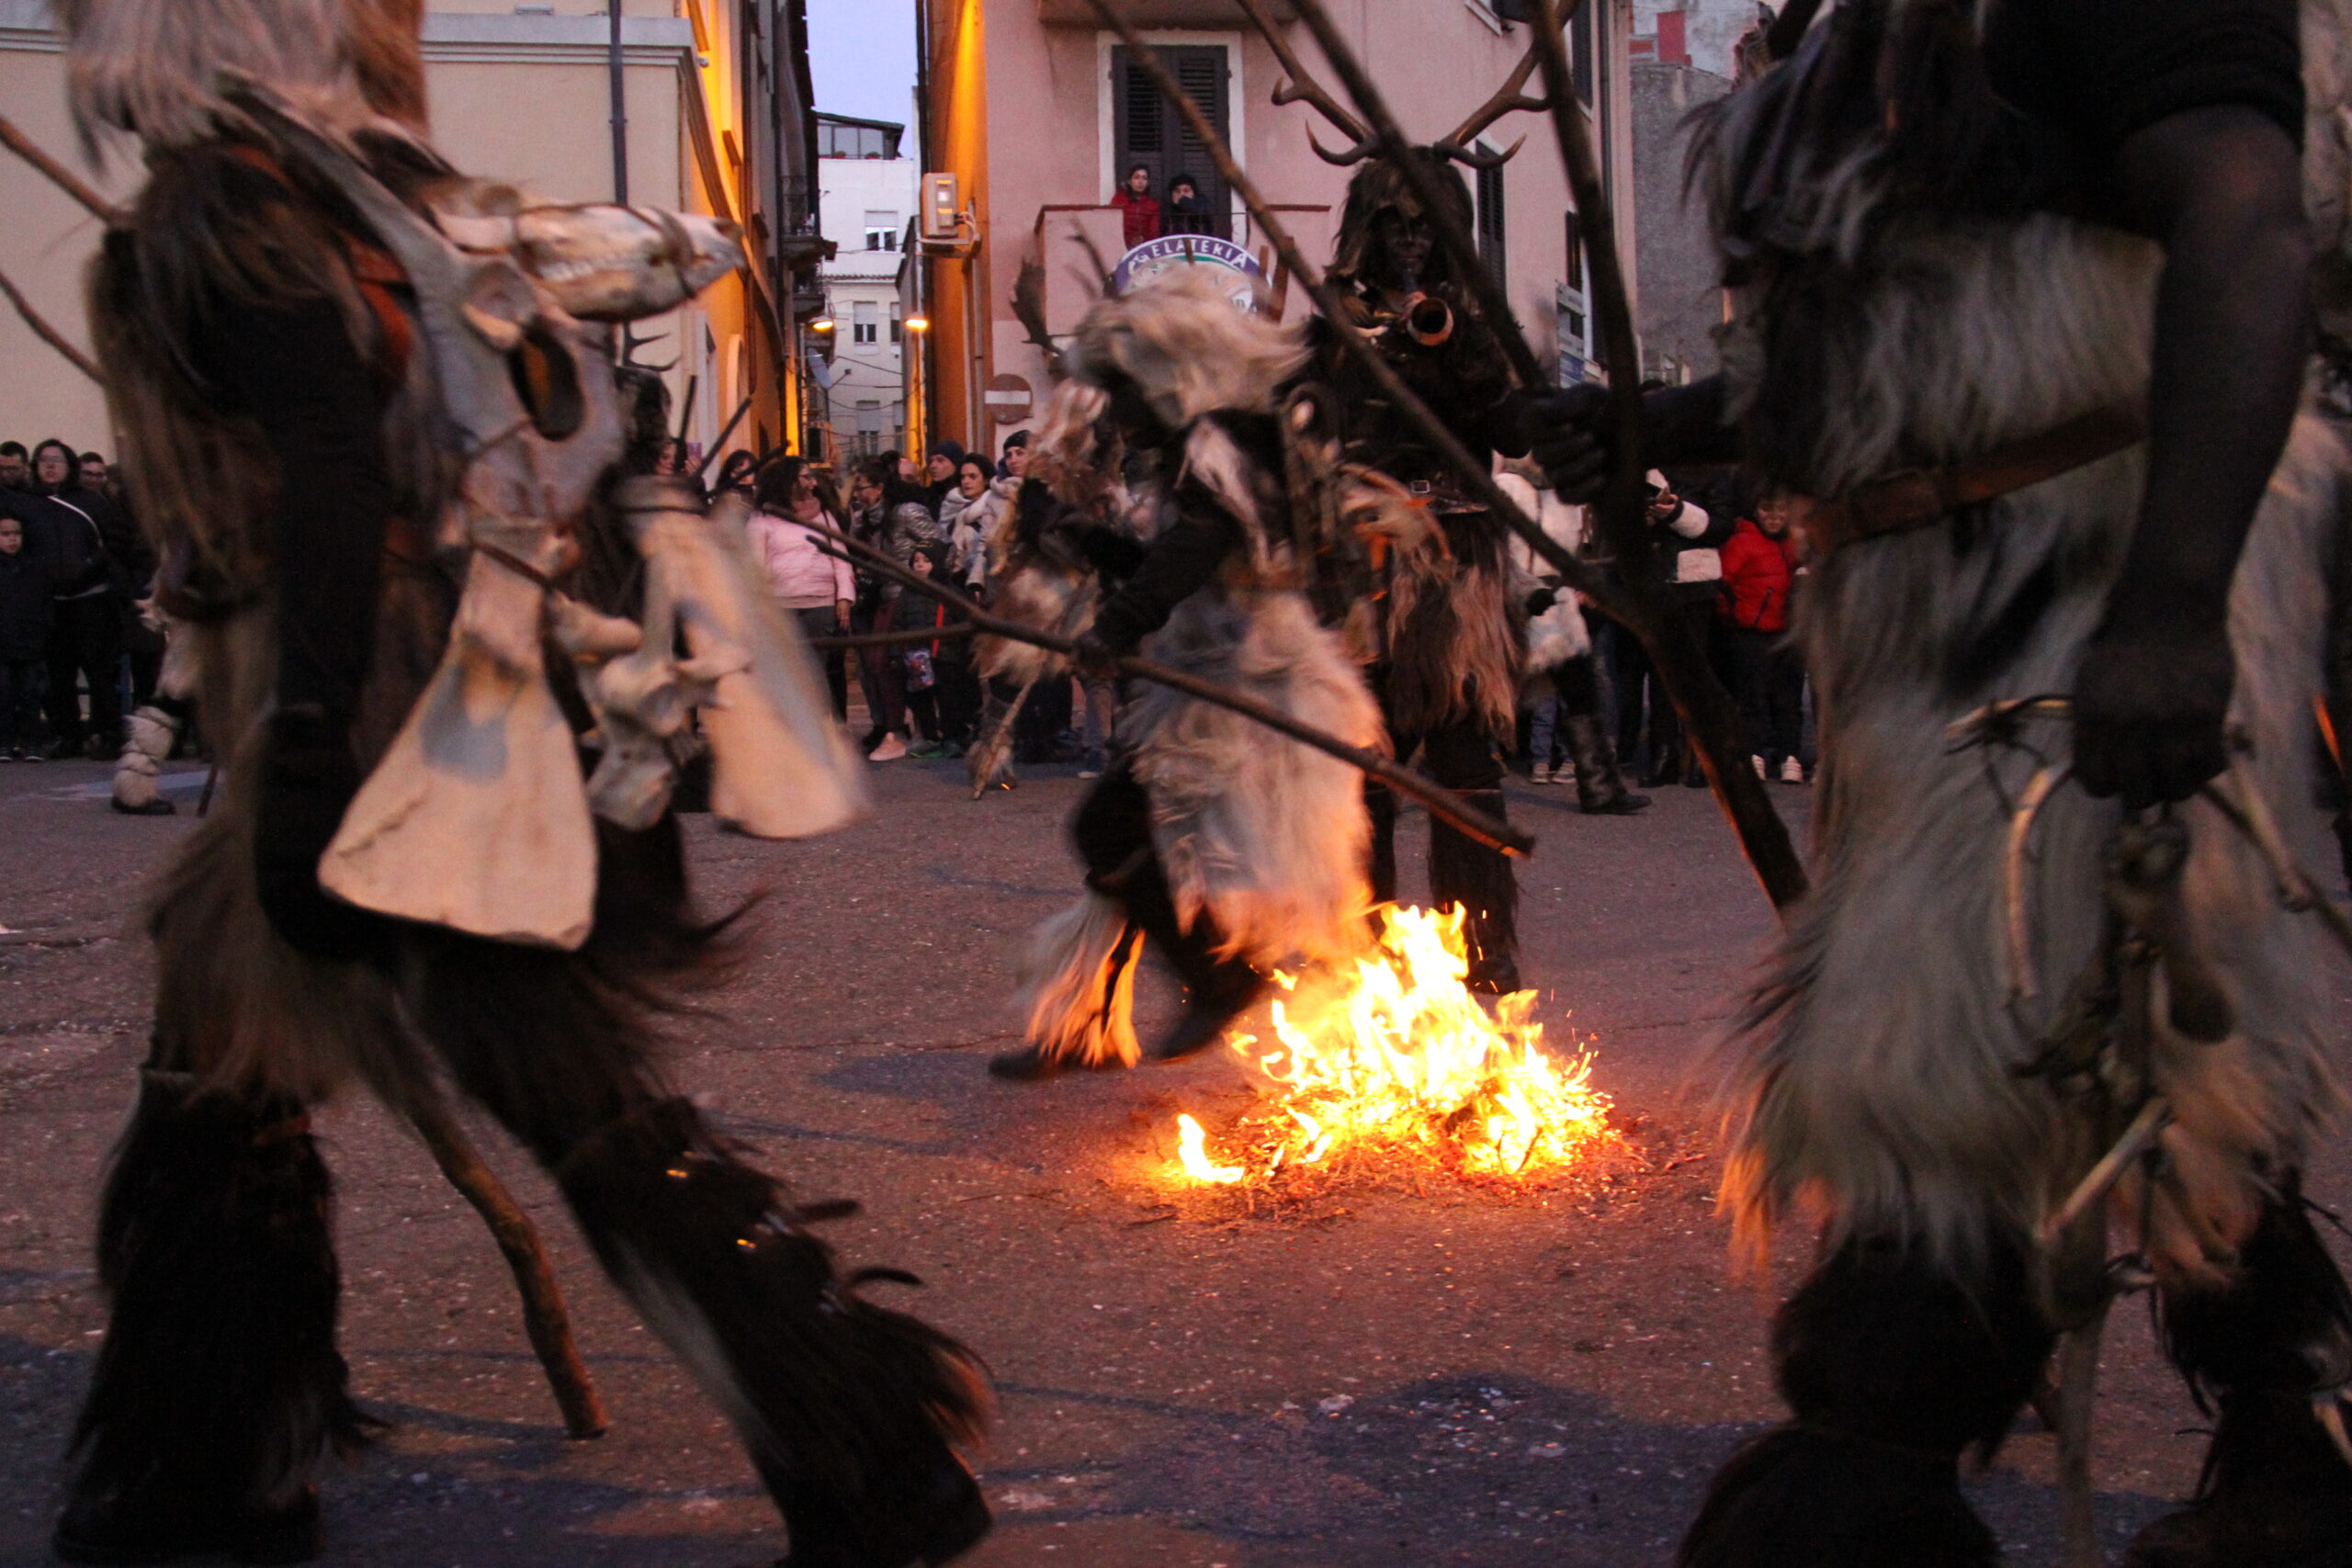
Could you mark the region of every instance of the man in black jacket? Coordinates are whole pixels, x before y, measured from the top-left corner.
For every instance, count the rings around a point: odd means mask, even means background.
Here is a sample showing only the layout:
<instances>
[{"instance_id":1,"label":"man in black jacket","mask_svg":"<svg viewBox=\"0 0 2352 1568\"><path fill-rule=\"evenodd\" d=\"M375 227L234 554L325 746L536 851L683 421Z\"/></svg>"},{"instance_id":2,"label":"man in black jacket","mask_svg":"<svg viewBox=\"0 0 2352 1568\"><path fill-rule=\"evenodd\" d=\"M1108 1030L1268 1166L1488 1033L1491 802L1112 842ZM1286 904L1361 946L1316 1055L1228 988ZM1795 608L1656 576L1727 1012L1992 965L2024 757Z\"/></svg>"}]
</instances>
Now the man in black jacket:
<instances>
[{"instance_id":1,"label":"man in black jacket","mask_svg":"<svg viewBox=\"0 0 2352 1568\"><path fill-rule=\"evenodd\" d=\"M0 491L0 513L16 517L25 524L28 551L46 564L53 604L47 649L46 717L53 737L53 756L110 758L120 744L122 725L120 684L123 611L127 586L152 572L152 558L120 509L107 497L80 486L77 454L62 440L43 441L32 454L31 490L22 493ZM89 688L89 713L85 723L77 684Z\"/></svg>"}]
</instances>

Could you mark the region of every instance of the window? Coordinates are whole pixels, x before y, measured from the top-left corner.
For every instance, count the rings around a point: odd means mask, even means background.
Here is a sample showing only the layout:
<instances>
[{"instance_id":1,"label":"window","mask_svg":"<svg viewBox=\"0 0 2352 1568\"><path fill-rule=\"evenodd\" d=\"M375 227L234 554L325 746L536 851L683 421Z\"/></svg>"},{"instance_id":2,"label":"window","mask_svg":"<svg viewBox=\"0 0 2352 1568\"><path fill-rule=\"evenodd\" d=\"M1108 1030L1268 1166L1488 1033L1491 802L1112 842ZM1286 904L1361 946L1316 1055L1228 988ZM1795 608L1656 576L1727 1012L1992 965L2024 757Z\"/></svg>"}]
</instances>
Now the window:
<instances>
[{"instance_id":1,"label":"window","mask_svg":"<svg viewBox=\"0 0 2352 1568\"><path fill-rule=\"evenodd\" d=\"M899 214L894 210L881 209L866 209L865 215L865 250L870 251L896 251L900 231Z\"/></svg>"},{"instance_id":2,"label":"window","mask_svg":"<svg viewBox=\"0 0 2352 1568\"><path fill-rule=\"evenodd\" d=\"M854 304L854 343L859 344L871 344L878 340L878 307L872 301L861 301Z\"/></svg>"},{"instance_id":3,"label":"window","mask_svg":"<svg viewBox=\"0 0 2352 1568\"><path fill-rule=\"evenodd\" d=\"M1580 291L1585 288L1585 262L1578 214L1571 209L1565 215L1566 240L1565 257L1566 283L1569 288Z\"/></svg>"},{"instance_id":4,"label":"window","mask_svg":"<svg viewBox=\"0 0 2352 1568\"><path fill-rule=\"evenodd\" d=\"M1481 259L1499 289L1507 288L1505 230L1505 185L1502 166L1478 168L1476 172L1476 220L1477 249ZM1477 150L1484 152L1496 151L1482 141Z\"/></svg>"},{"instance_id":5,"label":"window","mask_svg":"<svg viewBox=\"0 0 2352 1568\"><path fill-rule=\"evenodd\" d=\"M903 127L887 123L860 124L820 116L818 123L819 156L828 158L897 159Z\"/></svg>"},{"instance_id":6,"label":"window","mask_svg":"<svg viewBox=\"0 0 2352 1568\"><path fill-rule=\"evenodd\" d=\"M879 401L860 400L855 405L854 444L857 456L869 457L880 455L885 430L883 408Z\"/></svg>"},{"instance_id":7,"label":"window","mask_svg":"<svg viewBox=\"0 0 2352 1568\"><path fill-rule=\"evenodd\" d=\"M1113 122L1114 130L1114 186L1123 183L1129 168L1143 164L1150 175L1150 194L1163 203L1163 233L1171 216L1165 209L1170 182L1179 175L1192 181L1206 209L1183 230L1230 238L1231 199L1206 148L1173 104L1159 94L1147 70L1122 45L1112 50ZM1218 45L1160 46L1156 51L1190 100L1199 106L1220 139L1229 135L1228 101L1229 73L1225 47Z\"/></svg>"},{"instance_id":8,"label":"window","mask_svg":"<svg viewBox=\"0 0 2352 1568\"><path fill-rule=\"evenodd\" d=\"M889 308L888 318L888 341L894 344L900 344L902 340L901 308L898 302L892 302Z\"/></svg>"}]
</instances>

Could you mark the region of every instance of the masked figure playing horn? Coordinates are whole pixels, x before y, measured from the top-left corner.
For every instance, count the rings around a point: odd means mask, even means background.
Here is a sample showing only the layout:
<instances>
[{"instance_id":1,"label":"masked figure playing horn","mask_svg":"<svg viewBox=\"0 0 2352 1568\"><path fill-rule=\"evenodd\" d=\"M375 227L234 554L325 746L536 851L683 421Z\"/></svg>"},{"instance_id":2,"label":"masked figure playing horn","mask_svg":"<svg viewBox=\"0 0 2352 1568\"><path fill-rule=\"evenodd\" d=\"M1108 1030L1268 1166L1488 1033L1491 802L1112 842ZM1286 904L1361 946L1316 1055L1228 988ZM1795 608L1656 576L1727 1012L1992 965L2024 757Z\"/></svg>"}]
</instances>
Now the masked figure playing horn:
<instances>
[{"instance_id":1,"label":"masked figure playing horn","mask_svg":"<svg viewBox=\"0 0 2352 1568\"><path fill-rule=\"evenodd\" d=\"M1149 522L1142 549L1070 547L1100 560L1108 585L1078 649L1081 670L1101 669L1140 648L1155 660L1250 696L1363 749L1382 745L1378 711L1362 676L1362 650L1321 618L1308 592L1320 546L1296 532L1279 389L1304 362L1298 335L1241 308L1200 268L1187 268L1091 309L1063 355L1069 367L1040 434L1035 467L1072 505L1094 503L1138 460L1150 473L1129 510ZM1186 989L1182 1014L1148 1055L1168 1061L1210 1045L1265 989L1264 968L1300 956L1336 956L1360 942L1369 897L1363 872L1367 824L1354 767L1170 687L1141 683L1126 694L1114 728L1112 761L1071 824L1089 893L1037 931L1023 976L1030 1043L991 1064L1001 1077L1035 1079L1070 1068L1129 1066L1142 1056L1129 1020L1134 972L1145 940L1170 964Z\"/></svg>"}]
</instances>

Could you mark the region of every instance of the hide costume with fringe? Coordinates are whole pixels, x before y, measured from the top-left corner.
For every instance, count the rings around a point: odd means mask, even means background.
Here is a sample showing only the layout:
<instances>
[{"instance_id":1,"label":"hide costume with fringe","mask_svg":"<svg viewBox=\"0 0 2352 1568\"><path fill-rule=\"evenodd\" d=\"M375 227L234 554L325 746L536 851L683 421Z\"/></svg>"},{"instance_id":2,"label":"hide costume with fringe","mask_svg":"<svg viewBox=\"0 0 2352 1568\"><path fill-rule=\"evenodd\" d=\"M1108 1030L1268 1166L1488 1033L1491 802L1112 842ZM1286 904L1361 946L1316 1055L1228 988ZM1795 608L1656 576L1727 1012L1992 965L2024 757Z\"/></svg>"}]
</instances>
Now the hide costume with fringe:
<instances>
[{"instance_id":1,"label":"hide costume with fringe","mask_svg":"<svg viewBox=\"0 0 2352 1568\"><path fill-rule=\"evenodd\" d=\"M1386 564L1373 683L1399 761L1419 761L1431 778L1499 820L1506 816L1498 739L1513 736L1526 648L1504 524L1465 496L1460 482L1416 424L1380 393L1318 316L1311 325L1312 371L1336 410L1344 460L1396 480L1435 523L1422 546L1396 551ZM1352 319L1403 379L1476 456L1527 451L1505 356L1466 288L1448 275L1444 251L1431 244L1416 273L1394 256L1396 229L1410 226L1427 242L1429 223L1410 184L1385 155L1369 160L1351 181L1329 278ZM1432 904L1464 907L1473 987L1498 992L1516 991L1516 877L1508 857L1432 820L1429 866ZM1364 782L1372 826L1371 878L1376 901L1396 897L1396 795L1384 785ZM1414 151L1430 164L1464 231L1469 231L1470 200L1460 174L1434 152Z\"/></svg>"},{"instance_id":2,"label":"hide costume with fringe","mask_svg":"<svg viewBox=\"0 0 2352 1568\"><path fill-rule=\"evenodd\" d=\"M98 1255L112 1313L76 1432L58 1551L72 1562L148 1562L222 1551L250 1562L298 1562L318 1550L321 1461L368 1435L338 1350L331 1183L306 1110L356 1079L395 1108L433 1106L446 1079L492 1114L550 1172L599 1261L732 1422L789 1527L793 1568L899 1568L947 1561L986 1531L988 1510L949 1443L976 1434L985 1391L971 1353L918 1320L865 1302L807 1224L846 1206L800 1208L668 1084L656 1060L658 1019L719 971L723 926L695 914L668 784L687 706L724 696L704 722L715 757L736 756L732 817L751 831L815 831L859 799L842 749L802 721L821 698L804 652L764 618L697 502L657 481L626 480L612 498L644 567L639 625L563 588L622 440L602 321L667 310L741 258L708 220L612 208L558 209L449 170L424 141L416 6L391 0L68 0L69 68L85 130L136 134L149 178L93 270L92 316L141 510L168 558L164 596L221 769L219 798L165 874L149 908L159 977L152 1051L101 1201ZM510 824L552 858L509 888L469 878ZM744 778L745 761L791 774L789 799ZM584 778L581 734L594 722L604 756Z\"/></svg>"},{"instance_id":3,"label":"hide costume with fringe","mask_svg":"<svg viewBox=\"0 0 2352 1568\"><path fill-rule=\"evenodd\" d=\"M2108 1230L2099 1209L2057 1235L2049 1227L2136 1113L2169 1109L2149 1156L2127 1160L2103 1210L2156 1285L2167 1348L2220 1421L2197 1506L2143 1533L2131 1560L2143 1568L2352 1562L2352 1472L2329 1432L2352 1360L2352 1311L2302 1202L2296 1175L2337 1110L2334 960L2320 921L2282 898L2280 863L2313 869L2332 859L2320 791L2329 762L2315 717L2352 494L2346 428L2306 405L2259 504L2228 599L2233 761L2216 787L2240 817L2276 827L2272 854L2210 801L2193 798L2152 825L2065 781L2074 732L2062 706L1989 707L2072 691L2141 517L2148 451L2132 445L1917 526L1847 541L1814 563L1798 630L1824 717L1813 893L1794 908L1728 1052L1730 1145L1722 1200L1750 1248L1795 1213L1824 1225L1823 1259L1779 1314L1773 1353L1794 1422L1745 1446L1723 1470L1680 1553L1688 1565L1989 1564L1999 1549L1957 1490L1959 1454L1996 1445L2041 1380L2056 1335L2104 1312ZM2113 68L2085 116L2143 102L2151 118L2216 101L2253 106L2300 135L2292 6L2006 8L1938 0L1844 0L1784 62L1708 113L1694 164L1738 289L1724 339L1724 405L1771 488L1832 503L1899 472L1959 464L2148 393L2162 253L2154 243L2081 218L2088 166L2064 161L2075 145L1987 85L2001 17L2059 34L2060 61ZM2118 958L2127 856L2184 829L2187 860L2144 1019L2120 999L2152 960ZM2312 97L2311 164L2343 207L2340 0L2310 0L2301 17ZM2199 964L2224 1001L2199 1017L2187 986Z\"/></svg>"},{"instance_id":4,"label":"hide costume with fringe","mask_svg":"<svg viewBox=\"0 0 2352 1568\"><path fill-rule=\"evenodd\" d=\"M1069 1066L1132 1066L1141 1055L1129 1020L1133 967L1147 938L1187 987L1184 1017L1150 1054L1162 1060L1205 1046L1261 993L1264 966L1348 952L1361 940L1366 822L1354 768L1227 709L1146 682L1127 691L1114 730L1114 759L1071 825L1091 891L1079 906L1039 929L1020 974L1030 1045L995 1064L1004 1077L1041 1077ZM1125 581L1094 609L1090 641L1104 656L1133 651L1265 703L1360 747L1382 745L1379 713L1343 637L1321 624L1306 592L1291 522L1275 389L1300 362L1295 336L1236 308L1224 293L1185 271L1091 310L1066 357L1075 367L1040 434L1040 467L1070 499L1099 495L1127 442L1148 451L1157 472L1138 502L1154 518L1148 547L1125 560Z\"/></svg>"}]
</instances>

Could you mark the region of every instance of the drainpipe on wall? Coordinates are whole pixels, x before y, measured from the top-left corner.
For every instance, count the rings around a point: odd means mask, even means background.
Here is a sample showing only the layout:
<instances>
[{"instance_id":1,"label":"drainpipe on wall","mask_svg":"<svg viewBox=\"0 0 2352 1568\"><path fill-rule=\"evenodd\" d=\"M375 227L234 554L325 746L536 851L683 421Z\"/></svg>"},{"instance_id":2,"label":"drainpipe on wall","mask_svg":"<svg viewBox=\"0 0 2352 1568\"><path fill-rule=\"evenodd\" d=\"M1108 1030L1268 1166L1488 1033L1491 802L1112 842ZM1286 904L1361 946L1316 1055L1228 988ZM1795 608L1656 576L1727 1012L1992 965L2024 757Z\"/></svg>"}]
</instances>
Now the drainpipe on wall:
<instances>
[{"instance_id":1,"label":"drainpipe on wall","mask_svg":"<svg viewBox=\"0 0 2352 1568\"><path fill-rule=\"evenodd\" d=\"M911 0L915 7L917 54L915 88L919 175L935 171L932 161L929 0ZM918 374L924 395L916 410L910 411L907 438L912 457L918 452L927 455L931 444L929 427L932 422L929 391L938 384L933 332L920 333ZM926 313L934 293L934 259L921 250L919 240L916 263L917 295ZM910 232L920 233L920 222Z\"/></svg>"},{"instance_id":2,"label":"drainpipe on wall","mask_svg":"<svg viewBox=\"0 0 2352 1568\"><path fill-rule=\"evenodd\" d=\"M628 201L627 129L623 42L623 0L607 0L609 22L608 70L611 107L610 116L615 197L616 204L626 205Z\"/></svg>"}]
</instances>

